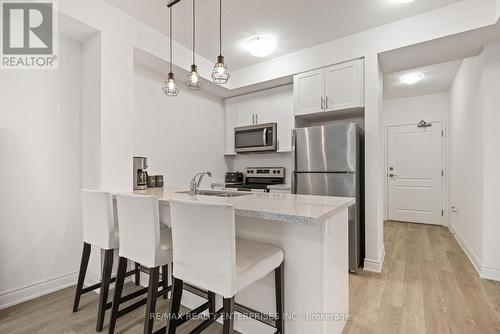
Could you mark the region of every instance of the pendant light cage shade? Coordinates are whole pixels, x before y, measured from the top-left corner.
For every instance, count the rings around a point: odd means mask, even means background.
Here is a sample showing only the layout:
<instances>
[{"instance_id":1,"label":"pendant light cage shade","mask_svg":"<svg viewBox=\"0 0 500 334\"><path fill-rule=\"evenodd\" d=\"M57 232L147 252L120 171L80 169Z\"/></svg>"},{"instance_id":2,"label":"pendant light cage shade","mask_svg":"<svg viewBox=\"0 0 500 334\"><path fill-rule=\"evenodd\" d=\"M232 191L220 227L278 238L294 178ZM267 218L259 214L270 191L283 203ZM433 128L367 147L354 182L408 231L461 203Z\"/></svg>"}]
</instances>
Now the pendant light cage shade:
<instances>
[{"instance_id":1,"label":"pendant light cage shade","mask_svg":"<svg viewBox=\"0 0 500 334\"><path fill-rule=\"evenodd\" d=\"M198 91L202 89L203 85L202 81L201 83L201 78L198 72L197 66L194 63L191 67L191 72L187 75L185 83L188 89L195 91Z\"/></svg>"},{"instance_id":2,"label":"pendant light cage shade","mask_svg":"<svg viewBox=\"0 0 500 334\"><path fill-rule=\"evenodd\" d=\"M179 90L175 81L175 78L173 73L171 72L168 74L168 78L165 82L163 89L164 94L168 96L177 96L179 92Z\"/></svg>"},{"instance_id":3,"label":"pendant light cage shade","mask_svg":"<svg viewBox=\"0 0 500 334\"><path fill-rule=\"evenodd\" d=\"M165 82L163 87L163 91L165 95L173 97L178 95L179 90L175 81L175 77L173 71L173 42L172 44L173 37L173 33L172 28L173 24L172 13L172 7L169 7L169 57L170 55L169 69L170 69L167 80Z\"/></svg>"},{"instance_id":4,"label":"pendant light cage shade","mask_svg":"<svg viewBox=\"0 0 500 334\"><path fill-rule=\"evenodd\" d=\"M218 84L226 84L230 77L229 71L224 61L224 57L222 55L222 0L220 0L219 5L219 55L217 58L217 62L214 67L212 74L212 80Z\"/></svg>"},{"instance_id":5,"label":"pendant light cage shade","mask_svg":"<svg viewBox=\"0 0 500 334\"><path fill-rule=\"evenodd\" d=\"M193 26L192 33L192 54L193 62L191 66L191 72L187 75L186 79L185 84L187 88L193 91L198 91L202 89L203 83L201 82L201 78L198 72L198 69L195 61L196 37L196 9L195 5L197 0L192 0L192 22Z\"/></svg>"},{"instance_id":6,"label":"pendant light cage shade","mask_svg":"<svg viewBox=\"0 0 500 334\"><path fill-rule=\"evenodd\" d=\"M230 78L230 74L228 69L225 63L224 62L224 57L220 55L217 59L217 62L214 67L212 74L212 80L218 84L226 84Z\"/></svg>"}]
</instances>

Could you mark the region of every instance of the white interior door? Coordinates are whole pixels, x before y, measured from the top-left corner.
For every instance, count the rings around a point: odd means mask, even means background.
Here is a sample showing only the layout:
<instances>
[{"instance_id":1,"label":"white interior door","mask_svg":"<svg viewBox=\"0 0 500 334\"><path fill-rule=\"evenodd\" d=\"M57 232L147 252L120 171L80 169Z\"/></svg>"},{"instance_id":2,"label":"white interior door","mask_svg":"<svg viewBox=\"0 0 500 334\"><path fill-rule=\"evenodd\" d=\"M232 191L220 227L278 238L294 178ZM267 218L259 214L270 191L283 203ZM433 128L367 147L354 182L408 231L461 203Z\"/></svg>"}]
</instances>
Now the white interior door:
<instances>
[{"instance_id":1,"label":"white interior door","mask_svg":"<svg viewBox=\"0 0 500 334\"><path fill-rule=\"evenodd\" d=\"M443 191L443 123L433 123L432 126L422 127L415 125L388 127L388 163L387 167L388 197L388 218L392 220L443 225Z\"/></svg>"}]
</instances>

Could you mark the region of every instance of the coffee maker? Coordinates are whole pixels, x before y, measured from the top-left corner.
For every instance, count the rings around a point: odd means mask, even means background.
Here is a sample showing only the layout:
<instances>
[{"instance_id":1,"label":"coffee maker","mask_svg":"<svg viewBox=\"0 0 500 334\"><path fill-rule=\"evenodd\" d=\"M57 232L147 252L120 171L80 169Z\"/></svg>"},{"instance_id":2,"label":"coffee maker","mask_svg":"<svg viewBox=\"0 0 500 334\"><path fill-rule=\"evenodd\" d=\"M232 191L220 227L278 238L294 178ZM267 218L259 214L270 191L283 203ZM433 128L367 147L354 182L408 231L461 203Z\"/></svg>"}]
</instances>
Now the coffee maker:
<instances>
[{"instance_id":1,"label":"coffee maker","mask_svg":"<svg viewBox=\"0 0 500 334\"><path fill-rule=\"evenodd\" d=\"M145 190L147 187L148 178L148 174L146 171L147 167L148 169L147 162L147 158L145 157L134 157L133 160L133 189L136 190Z\"/></svg>"}]
</instances>

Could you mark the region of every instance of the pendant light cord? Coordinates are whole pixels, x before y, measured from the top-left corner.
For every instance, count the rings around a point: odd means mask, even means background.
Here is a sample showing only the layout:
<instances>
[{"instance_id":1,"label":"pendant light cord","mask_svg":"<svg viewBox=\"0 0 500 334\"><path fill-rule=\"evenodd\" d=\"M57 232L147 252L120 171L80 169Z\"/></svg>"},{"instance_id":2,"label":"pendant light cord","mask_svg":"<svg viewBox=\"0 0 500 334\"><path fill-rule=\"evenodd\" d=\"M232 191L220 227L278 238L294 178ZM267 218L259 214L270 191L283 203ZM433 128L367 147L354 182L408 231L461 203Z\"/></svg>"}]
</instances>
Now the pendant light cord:
<instances>
[{"instance_id":1,"label":"pendant light cord","mask_svg":"<svg viewBox=\"0 0 500 334\"><path fill-rule=\"evenodd\" d=\"M219 17L219 43L220 55L222 55L222 0L220 0L219 13L220 14Z\"/></svg>"},{"instance_id":2,"label":"pendant light cord","mask_svg":"<svg viewBox=\"0 0 500 334\"><path fill-rule=\"evenodd\" d=\"M170 27L170 39L169 37L170 48L169 53L170 51L170 73L174 72L173 71L173 64L172 66L173 59L172 44L173 46L172 39L173 34L172 32L173 22L172 24L173 19L172 12L172 7L170 7L169 10L169 17L170 17L169 21Z\"/></svg>"},{"instance_id":3,"label":"pendant light cord","mask_svg":"<svg viewBox=\"0 0 500 334\"><path fill-rule=\"evenodd\" d=\"M193 66L195 63L195 30L196 26L195 13L195 0L193 0Z\"/></svg>"}]
</instances>

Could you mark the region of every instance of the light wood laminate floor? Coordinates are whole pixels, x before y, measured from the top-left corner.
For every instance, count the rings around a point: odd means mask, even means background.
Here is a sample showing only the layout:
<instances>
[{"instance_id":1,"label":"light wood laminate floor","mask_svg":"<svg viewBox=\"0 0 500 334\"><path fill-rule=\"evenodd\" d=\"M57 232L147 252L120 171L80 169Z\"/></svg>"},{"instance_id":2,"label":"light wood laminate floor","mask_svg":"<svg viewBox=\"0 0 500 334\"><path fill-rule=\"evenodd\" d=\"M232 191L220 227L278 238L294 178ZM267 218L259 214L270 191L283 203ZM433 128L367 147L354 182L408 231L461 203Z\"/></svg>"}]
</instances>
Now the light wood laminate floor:
<instances>
[{"instance_id":1,"label":"light wood laminate floor","mask_svg":"<svg viewBox=\"0 0 500 334\"><path fill-rule=\"evenodd\" d=\"M447 228L424 225L390 222L385 223L385 238L386 256L382 274L364 272L350 276L351 319L343 333L381 334L396 333L434 333L438 334L457 333L500 333L500 283L486 280L480 279L467 258ZM73 287L0 311L0 333L95 333L95 321L98 299L96 294L87 294L82 297L80 311L74 314L71 312L74 293ZM116 333L143 333L144 306L118 320ZM214 324L203 333L209 334L222 333L222 327L218 324ZM166 301L159 297L157 311L162 312L166 311ZM179 332L183 334L197 324L184 325ZM107 328L109 312L108 312L103 333L107 333ZM157 321L156 326L162 325L165 321ZM126 289L135 289L132 283Z\"/></svg>"},{"instance_id":2,"label":"light wood laminate floor","mask_svg":"<svg viewBox=\"0 0 500 334\"><path fill-rule=\"evenodd\" d=\"M382 274L364 272L350 277L350 285L351 319L344 333L352 334L393 333L477 334L500 333L500 283L481 279L449 230L446 227L396 222L386 222L384 226L385 246L386 255Z\"/></svg>"}]
</instances>

